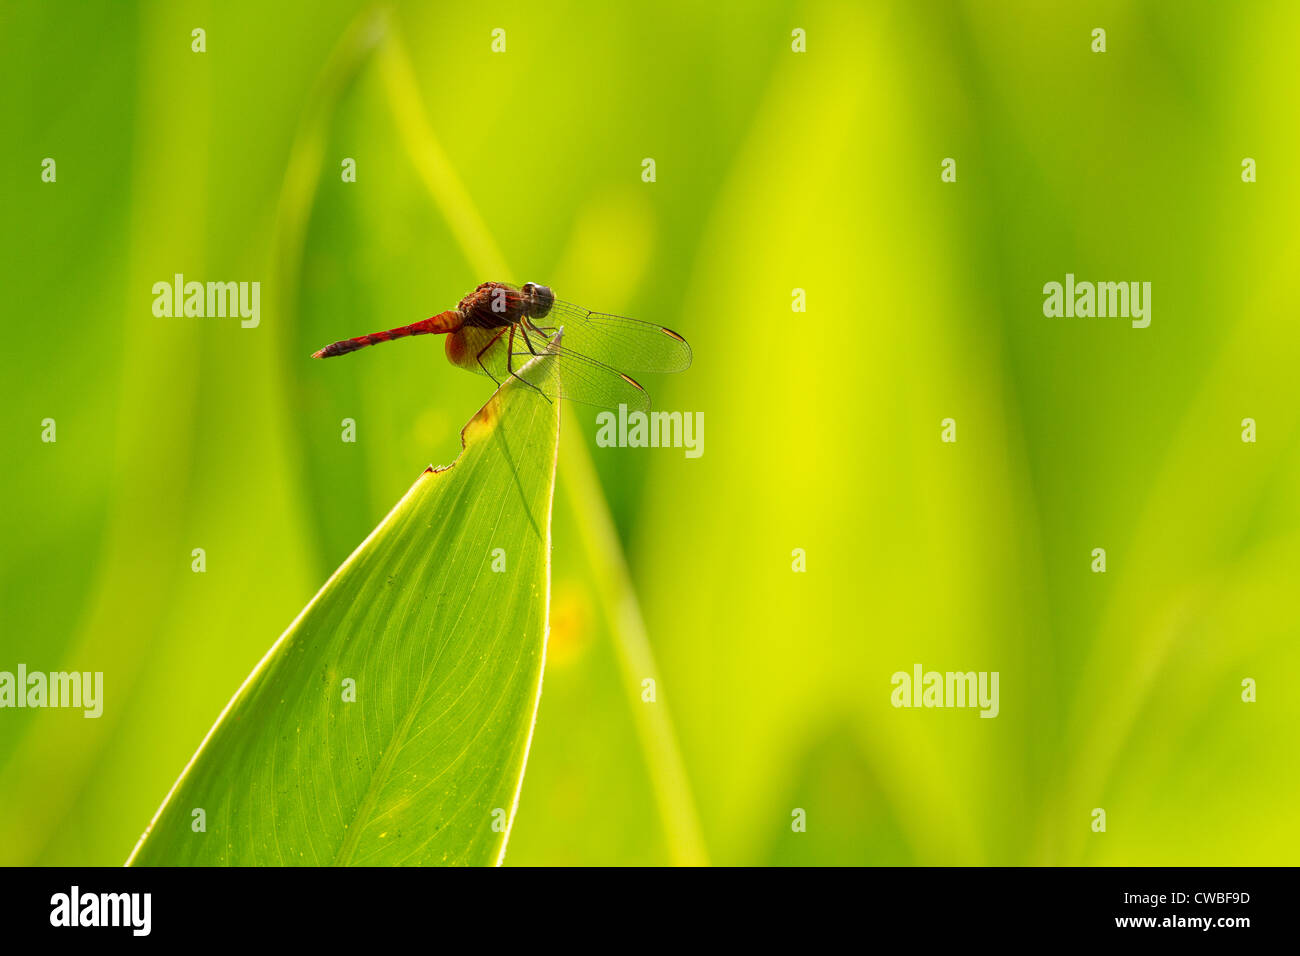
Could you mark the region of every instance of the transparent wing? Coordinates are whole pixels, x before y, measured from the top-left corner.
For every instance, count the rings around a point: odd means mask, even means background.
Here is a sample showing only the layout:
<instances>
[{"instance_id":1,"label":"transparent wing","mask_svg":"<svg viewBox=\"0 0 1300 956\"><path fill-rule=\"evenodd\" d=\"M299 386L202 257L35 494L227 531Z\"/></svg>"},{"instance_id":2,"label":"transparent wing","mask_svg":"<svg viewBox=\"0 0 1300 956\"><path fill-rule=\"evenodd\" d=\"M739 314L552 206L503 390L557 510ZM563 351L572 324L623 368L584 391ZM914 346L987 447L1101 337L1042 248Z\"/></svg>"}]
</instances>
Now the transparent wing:
<instances>
[{"instance_id":1,"label":"transparent wing","mask_svg":"<svg viewBox=\"0 0 1300 956\"><path fill-rule=\"evenodd\" d=\"M636 380L614 368L567 348L567 328L563 345L535 329L525 331L516 326L512 338L509 330L487 330L467 328L459 331L470 360L458 363L462 368L489 376L501 384L513 373L551 400L562 398L571 402L615 410L623 404L630 410L650 410L649 396Z\"/></svg>"},{"instance_id":2,"label":"transparent wing","mask_svg":"<svg viewBox=\"0 0 1300 956\"><path fill-rule=\"evenodd\" d=\"M448 335L448 357L452 362L465 370L491 377L500 382L503 375L507 374L507 346L508 329L484 329L468 325ZM453 356L453 339L455 343Z\"/></svg>"},{"instance_id":3,"label":"transparent wing","mask_svg":"<svg viewBox=\"0 0 1300 956\"><path fill-rule=\"evenodd\" d=\"M556 345L548 345L542 355L537 358L526 351L516 357L518 375L550 398L562 398L572 402L604 409L617 410L621 404L630 410L650 411L650 398L640 384L625 374Z\"/></svg>"},{"instance_id":4,"label":"transparent wing","mask_svg":"<svg viewBox=\"0 0 1300 956\"><path fill-rule=\"evenodd\" d=\"M607 367L629 373L652 372L677 372L686 370L692 363L692 349L681 335L665 327L622 316L593 312L572 303L556 300L548 314L543 318L533 320L533 324L547 334L553 334L560 326L564 328L563 349L585 357Z\"/></svg>"}]
</instances>

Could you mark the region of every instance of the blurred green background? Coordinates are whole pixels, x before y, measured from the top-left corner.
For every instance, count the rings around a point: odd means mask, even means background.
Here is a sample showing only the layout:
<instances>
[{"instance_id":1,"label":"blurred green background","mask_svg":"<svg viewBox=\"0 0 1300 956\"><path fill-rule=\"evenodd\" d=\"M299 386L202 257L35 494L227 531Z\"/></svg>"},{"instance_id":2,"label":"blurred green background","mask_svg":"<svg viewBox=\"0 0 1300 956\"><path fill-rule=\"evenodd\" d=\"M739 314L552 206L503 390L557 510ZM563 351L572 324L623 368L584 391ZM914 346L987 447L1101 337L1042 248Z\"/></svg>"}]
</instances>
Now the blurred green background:
<instances>
[{"instance_id":1,"label":"blurred green background","mask_svg":"<svg viewBox=\"0 0 1300 956\"><path fill-rule=\"evenodd\" d=\"M1281 864L1297 860L1300 487L1296 241L1300 7L1290 3L508 3L372 5L304 2L0 4L0 270L4 331L0 668L103 670L106 712L0 710L0 864L120 864L224 703L272 641L429 463L448 463L490 384L446 364L440 340L416 339L326 364L308 356L330 340L411 322L448 307L484 279L549 282L562 298L676 327L696 349L690 372L646 381L657 408L704 412L705 451L594 448L592 414L566 408L554 537L553 629L543 698L507 864ZM912 668L999 671L1001 715L890 707L890 674ZM1070 272L1080 279L1153 282L1152 323L1043 317L1041 286ZM261 324L153 316L151 286L173 277L262 283ZM658 704L642 704L638 660L620 649L606 557L589 541L609 508L658 667ZM645 707L671 718L685 776L666 781L647 757ZM604 493L574 479L587 444ZM1108 573L1090 572L1092 548L1107 548ZM1257 419L1258 443L1240 441L1242 418ZM1107 809L1107 833L1090 832L1092 808ZM807 549L807 573L791 573L791 549ZM1258 161L1258 183L1241 182L1242 158ZM57 444L40 442L42 419L57 420ZM791 312L792 288L807 289L808 312ZM945 417L957 420L957 444L939 442ZM1090 52L1093 28L1107 29L1107 53ZM942 158L956 158L957 182L940 182ZM342 419L356 419L358 442L340 442ZM1239 699L1245 677L1258 681L1257 703ZM41 182L43 158L57 160L57 183ZM807 53L791 52L792 29L807 31ZM807 833L791 832L792 809L807 811ZM195 547L207 550L206 574L189 569ZM206 53L191 52L193 28L206 29Z\"/></svg>"}]
</instances>

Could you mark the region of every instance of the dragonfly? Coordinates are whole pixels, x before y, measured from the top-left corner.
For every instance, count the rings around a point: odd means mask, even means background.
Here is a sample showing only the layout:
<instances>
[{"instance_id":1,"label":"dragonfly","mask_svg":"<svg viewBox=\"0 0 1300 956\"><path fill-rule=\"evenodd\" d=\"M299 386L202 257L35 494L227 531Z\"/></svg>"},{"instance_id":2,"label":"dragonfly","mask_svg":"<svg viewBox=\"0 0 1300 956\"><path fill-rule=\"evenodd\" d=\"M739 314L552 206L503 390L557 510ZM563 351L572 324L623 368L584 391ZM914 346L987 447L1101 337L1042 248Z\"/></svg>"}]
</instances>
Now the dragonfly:
<instances>
[{"instance_id":1,"label":"dragonfly","mask_svg":"<svg viewBox=\"0 0 1300 956\"><path fill-rule=\"evenodd\" d=\"M650 410L650 397L631 373L681 372L690 366L693 352L684 337L671 329L632 318L593 311L556 298L549 287L530 281L519 287L500 282L485 282L460 300L457 307L406 326L334 342L312 354L317 358L340 356L368 346L414 335L444 334L446 358L457 367L488 376L499 385L512 376L550 400L557 398L608 409Z\"/></svg>"}]
</instances>

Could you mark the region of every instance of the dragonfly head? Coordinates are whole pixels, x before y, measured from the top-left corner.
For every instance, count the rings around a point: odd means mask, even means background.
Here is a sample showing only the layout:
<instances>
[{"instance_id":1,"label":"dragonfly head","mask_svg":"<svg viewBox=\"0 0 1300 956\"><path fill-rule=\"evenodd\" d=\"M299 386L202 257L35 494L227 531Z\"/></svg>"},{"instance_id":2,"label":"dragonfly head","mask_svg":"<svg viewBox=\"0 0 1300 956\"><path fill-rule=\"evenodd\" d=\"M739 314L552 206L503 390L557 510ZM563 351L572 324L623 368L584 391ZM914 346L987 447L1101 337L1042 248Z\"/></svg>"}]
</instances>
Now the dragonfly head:
<instances>
[{"instance_id":1,"label":"dragonfly head","mask_svg":"<svg viewBox=\"0 0 1300 956\"><path fill-rule=\"evenodd\" d=\"M554 302L554 296L552 291L549 287L531 282L523 284L522 290L528 298L528 312L530 318L543 318L549 313Z\"/></svg>"}]
</instances>

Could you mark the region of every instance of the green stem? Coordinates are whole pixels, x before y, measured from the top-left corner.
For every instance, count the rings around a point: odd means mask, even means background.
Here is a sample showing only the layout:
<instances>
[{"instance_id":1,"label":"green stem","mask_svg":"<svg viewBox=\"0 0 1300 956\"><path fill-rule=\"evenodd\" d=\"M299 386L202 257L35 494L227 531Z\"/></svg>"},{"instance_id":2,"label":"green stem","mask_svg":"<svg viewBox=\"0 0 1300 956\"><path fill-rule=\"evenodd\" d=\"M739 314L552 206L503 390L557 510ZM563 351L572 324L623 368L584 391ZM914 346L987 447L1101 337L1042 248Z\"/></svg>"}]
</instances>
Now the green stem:
<instances>
[{"instance_id":1,"label":"green stem","mask_svg":"<svg viewBox=\"0 0 1300 956\"><path fill-rule=\"evenodd\" d=\"M618 536L585 442L579 435L561 441L561 474L566 496L574 514L598 595L604 607L622 669L637 731L651 776L658 808L669 840L673 862L679 865L707 865L708 861L690 789L666 703L657 699L653 705L640 703L638 693L642 679L652 678L659 687L658 673L641 612Z\"/></svg>"}]
</instances>

